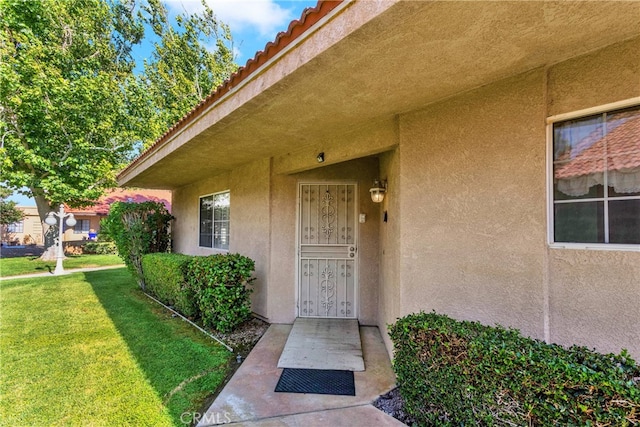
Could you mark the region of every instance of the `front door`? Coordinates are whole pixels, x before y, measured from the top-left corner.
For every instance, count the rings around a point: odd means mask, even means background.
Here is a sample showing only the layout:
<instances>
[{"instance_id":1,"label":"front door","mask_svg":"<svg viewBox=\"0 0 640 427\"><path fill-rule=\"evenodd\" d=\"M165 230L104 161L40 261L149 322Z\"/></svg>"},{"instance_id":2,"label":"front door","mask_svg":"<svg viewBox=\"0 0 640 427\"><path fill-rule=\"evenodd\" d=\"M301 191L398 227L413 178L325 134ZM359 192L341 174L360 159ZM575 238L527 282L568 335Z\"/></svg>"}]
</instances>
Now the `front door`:
<instances>
[{"instance_id":1,"label":"front door","mask_svg":"<svg viewBox=\"0 0 640 427\"><path fill-rule=\"evenodd\" d=\"M357 185L352 183L336 183L308 184L304 183L299 186L298 255L298 313L299 317L357 318L357 219Z\"/></svg>"}]
</instances>

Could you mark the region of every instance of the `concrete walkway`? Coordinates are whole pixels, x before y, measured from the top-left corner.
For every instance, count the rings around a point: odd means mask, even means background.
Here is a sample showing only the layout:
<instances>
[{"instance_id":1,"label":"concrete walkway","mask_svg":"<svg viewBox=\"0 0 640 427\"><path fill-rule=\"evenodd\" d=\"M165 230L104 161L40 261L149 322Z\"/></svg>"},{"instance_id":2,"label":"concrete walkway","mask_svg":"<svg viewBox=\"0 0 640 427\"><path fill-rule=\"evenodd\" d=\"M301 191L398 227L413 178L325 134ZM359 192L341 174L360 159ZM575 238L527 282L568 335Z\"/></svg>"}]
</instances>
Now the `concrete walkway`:
<instances>
[{"instance_id":1,"label":"concrete walkway","mask_svg":"<svg viewBox=\"0 0 640 427\"><path fill-rule=\"evenodd\" d=\"M362 352L361 338L359 330L359 325L356 319L302 318L296 318L277 365L278 368L310 369L331 370L364 371L365 367Z\"/></svg>"},{"instance_id":2,"label":"concrete walkway","mask_svg":"<svg viewBox=\"0 0 640 427\"><path fill-rule=\"evenodd\" d=\"M278 393L274 391L282 370L277 367L278 360L287 340L292 325L272 324L207 411L200 419L199 427L218 425L223 423L238 426L273 427L278 426L291 426L310 427L319 426L344 427L405 426L401 423L370 404L380 396L395 387L395 377L383 342L377 327L359 327L366 370L354 373L356 390L356 396L343 396L290 393Z\"/></svg>"},{"instance_id":3,"label":"concrete walkway","mask_svg":"<svg viewBox=\"0 0 640 427\"><path fill-rule=\"evenodd\" d=\"M98 267L80 268L74 269L65 269L64 275L82 272L105 270L112 269L121 268L125 267L124 263L119 265L106 266ZM0 281L16 279L20 279L38 277L57 277L51 272L47 272L43 273L36 273L12 276L0 277Z\"/></svg>"}]
</instances>

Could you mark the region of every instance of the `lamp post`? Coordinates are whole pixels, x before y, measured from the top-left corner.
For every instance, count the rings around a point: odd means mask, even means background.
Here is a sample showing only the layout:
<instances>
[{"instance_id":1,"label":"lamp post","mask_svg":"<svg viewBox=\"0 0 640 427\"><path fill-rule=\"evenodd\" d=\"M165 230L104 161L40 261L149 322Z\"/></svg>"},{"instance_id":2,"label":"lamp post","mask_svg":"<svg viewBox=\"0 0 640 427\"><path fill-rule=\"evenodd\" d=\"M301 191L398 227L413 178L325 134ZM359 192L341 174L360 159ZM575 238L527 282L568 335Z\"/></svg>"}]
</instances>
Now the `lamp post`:
<instances>
[{"instance_id":1,"label":"lamp post","mask_svg":"<svg viewBox=\"0 0 640 427\"><path fill-rule=\"evenodd\" d=\"M67 218L66 223L69 227L73 227L77 223L72 213L65 214L64 209L64 205L60 204L58 213L53 212L49 212L45 219L45 223L53 227L59 219L59 227L57 240L56 245L57 243L56 267L53 274L58 275L64 274L63 262L64 254L62 237L63 233L64 219ZM55 219L57 215L58 220Z\"/></svg>"}]
</instances>

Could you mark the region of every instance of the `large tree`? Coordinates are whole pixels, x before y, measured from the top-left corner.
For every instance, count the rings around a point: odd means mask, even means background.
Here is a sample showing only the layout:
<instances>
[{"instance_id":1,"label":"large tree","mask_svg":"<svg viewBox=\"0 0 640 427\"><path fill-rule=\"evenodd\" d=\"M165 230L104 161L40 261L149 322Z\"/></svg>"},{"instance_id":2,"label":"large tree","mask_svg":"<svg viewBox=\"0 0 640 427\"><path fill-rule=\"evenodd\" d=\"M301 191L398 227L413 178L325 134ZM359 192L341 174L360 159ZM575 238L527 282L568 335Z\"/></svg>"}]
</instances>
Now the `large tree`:
<instances>
[{"instance_id":1,"label":"large tree","mask_svg":"<svg viewBox=\"0 0 640 427\"><path fill-rule=\"evenodd\" d=\"M26 188L36 203L42 219L54 204L65 202L73 206L87 205L101 195L104 188L113 185L115 168L126 160L134 141L139 138L140 125L136 121L137 100L130 47L141 39L143 32L141 23L136 23L126 8L117 9L110 4L97 0L51 0L31 1L1 0L0 89L0 123L2 135L2 178L12 189Z\"/></svg>"},{"instance_id":2,"label":"large tree","mask_svg":"<svg viewBox=\"0 0 640 427\"><path fill-rule=\"evenodd\" d=\"M62 202L74 207L90 204L115 184L115 173L135 155L135 148L146 147L166 130L169 126L201 100L234 69L228 30L206 6L201 14L181 14L176 17L177 29L173 26L161 1L105 0L0 0L0 157L3 180L10 189L24 191L35 199L41 219L56 205ZM143 74L137 74L131 48L142 42L153 43L148 37L155 39L153 58L145 64ZM145 24L153 30L145 37ZM211 53L204 46L216 46Z\"/></svg>"},{"instance_id":3,"label":"large tree","mask_svg":"<svg viewBox=\"0 0 640 427\"><path fill-rule=\"evenodd\" d=\"M144 61L144 71L141 76L144 85L155 109L153 120L154 128L160 131L156 136L165 131L207 96L237 69L233 55L233 43L229 28L224 23L220 22L204 0L202 2L202 10L198 13L181 13L171 20L167 9L160 0L148 0L147 5L143 7L146 21L151 29L155 40L151 58Z\"/></svg>"}]
</instances>

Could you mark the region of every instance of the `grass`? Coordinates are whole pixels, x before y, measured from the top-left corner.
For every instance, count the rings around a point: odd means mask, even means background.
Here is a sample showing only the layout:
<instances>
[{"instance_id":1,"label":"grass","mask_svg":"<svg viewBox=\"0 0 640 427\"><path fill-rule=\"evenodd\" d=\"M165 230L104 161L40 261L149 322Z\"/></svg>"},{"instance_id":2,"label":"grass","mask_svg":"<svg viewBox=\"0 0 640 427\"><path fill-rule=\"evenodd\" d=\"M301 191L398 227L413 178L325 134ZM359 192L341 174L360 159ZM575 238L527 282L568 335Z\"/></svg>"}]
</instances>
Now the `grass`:
<instances>
[{"instance_id":1,"label":"grass","mask_svg":"<svg viewBox=\"0 0 640 427\"><path fill-rule=\"evenodd\" d=\"M24 274L52 272L55 269L56 261L43 261L36 257L17 257L15 258L4 258L0 259L0 277L6 277ZM69 269L89 267L97 267L123 264L122 259L116 255L70 255L62 262L65 269Z\"/></svg>"},{"instance_id":2,"label":"grass","mask_svg":"<svg viewBox=\"0 0 640 427\"><path fill-rule=\"evenodd\" d=\"M181 414L199 410L205 398L218 388L226 375L231 356L225 349L158 306L140 292L128 271L122 268L61 276L20 279L0 282L0 352L2 356L0 375L0 420L2 425L95 426L135 425L140 426L182 426L188 417Z\"/></svg>"}]
</instances>

